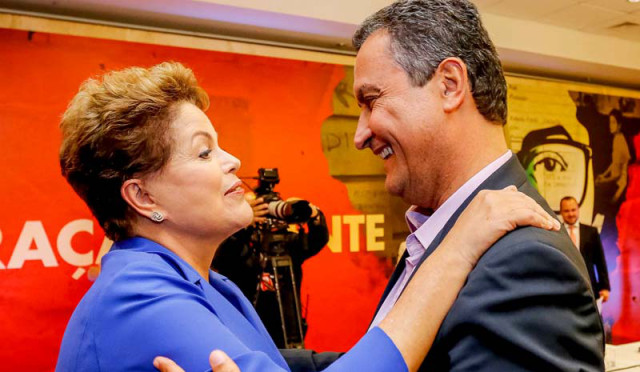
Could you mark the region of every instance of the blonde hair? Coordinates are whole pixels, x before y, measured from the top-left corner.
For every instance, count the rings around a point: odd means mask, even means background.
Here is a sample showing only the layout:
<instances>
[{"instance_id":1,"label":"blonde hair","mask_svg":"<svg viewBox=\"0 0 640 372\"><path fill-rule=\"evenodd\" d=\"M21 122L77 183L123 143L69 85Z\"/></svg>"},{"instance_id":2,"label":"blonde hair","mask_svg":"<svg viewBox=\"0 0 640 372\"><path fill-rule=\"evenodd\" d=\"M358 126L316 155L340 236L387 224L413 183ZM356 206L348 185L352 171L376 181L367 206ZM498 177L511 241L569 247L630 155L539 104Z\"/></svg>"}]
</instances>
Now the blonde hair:
<instances>
[{"instance_id":1,"label":"blonde hair","mask_svg":"<svg viewBox=\"0 0 640 372\"><path fill-rule=\"evenodd\" d=\"M62 142L59 155L62 174L80 197L84 200L110 239L118 241L132 236L132 221L133 211L121 197L120 187L128 179L161 170L170 158L172 146L168 130L174 117L176 104L183 102L192 103L204 111L209 107L209 97L198 84L192 71L179 63L166 62L149 68L134 67L105 74L101 80L89 79L84 82L64 113L60 126L62 133Z\"/></svg>"}]
</instances>

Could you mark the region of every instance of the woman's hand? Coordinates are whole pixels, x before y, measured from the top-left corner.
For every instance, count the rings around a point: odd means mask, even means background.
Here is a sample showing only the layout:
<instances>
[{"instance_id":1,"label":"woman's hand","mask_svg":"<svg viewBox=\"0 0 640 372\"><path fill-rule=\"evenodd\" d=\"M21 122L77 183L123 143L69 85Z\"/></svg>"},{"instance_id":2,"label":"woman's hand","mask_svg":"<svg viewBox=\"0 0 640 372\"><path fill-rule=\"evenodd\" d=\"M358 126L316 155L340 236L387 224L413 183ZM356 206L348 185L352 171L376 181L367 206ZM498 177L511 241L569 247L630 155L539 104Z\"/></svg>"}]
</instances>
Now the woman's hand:
<instances>
[{"instance_id":1,"label":"woman's hand","mask_svg":"<svg viewBox=\"0 0 640 372\"><path fill-rule=\"evenodd\" d=\"M533 199L518 191L515 186L510 186L501 190L483 190L478 193L461 215L442 243L442 247L459 253L465 261L473 267L488 248L508 232L519 226L532 226L550 230L560 230L560 222L550 215L537 203Z\"/></svg>"},{"instance_id":2,"label":"woman's hand","mask_svg":"<svg viewBox=\"0 0 640 372\"><path fill-rule=\"evenodd\" d=\"M240 372L239 368L232 359L228 357L225 353L220 350L215 350L209 355L209 360L212 372ZM186 372L171 359L164 357L156 357L153 362L155 368L162 372Z\"/></svg>"}]
</instances>

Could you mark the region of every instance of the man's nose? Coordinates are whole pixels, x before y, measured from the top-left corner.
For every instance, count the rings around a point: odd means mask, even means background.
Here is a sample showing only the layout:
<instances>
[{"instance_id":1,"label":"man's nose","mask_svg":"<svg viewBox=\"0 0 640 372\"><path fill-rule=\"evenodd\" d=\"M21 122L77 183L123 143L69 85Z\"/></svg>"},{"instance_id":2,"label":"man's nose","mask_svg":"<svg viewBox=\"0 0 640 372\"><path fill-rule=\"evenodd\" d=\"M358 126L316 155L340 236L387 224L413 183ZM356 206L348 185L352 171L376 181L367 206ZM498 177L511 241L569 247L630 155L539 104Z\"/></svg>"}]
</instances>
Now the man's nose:
<instances>
[{"instance_id":1,"label":"man's nose","mask_svg":"<svg viewBox=\"0 0 640 372\"><path fill-rule=\"evenodd\" d=\"M362 112L359 118L357 127L356 132L354 136L354 143L357 149L362 150L368 147L370 147L370 143L373 137L373 133L369 127L367 118L363 117L365 116Z\"/></svg>"}]
</instances>

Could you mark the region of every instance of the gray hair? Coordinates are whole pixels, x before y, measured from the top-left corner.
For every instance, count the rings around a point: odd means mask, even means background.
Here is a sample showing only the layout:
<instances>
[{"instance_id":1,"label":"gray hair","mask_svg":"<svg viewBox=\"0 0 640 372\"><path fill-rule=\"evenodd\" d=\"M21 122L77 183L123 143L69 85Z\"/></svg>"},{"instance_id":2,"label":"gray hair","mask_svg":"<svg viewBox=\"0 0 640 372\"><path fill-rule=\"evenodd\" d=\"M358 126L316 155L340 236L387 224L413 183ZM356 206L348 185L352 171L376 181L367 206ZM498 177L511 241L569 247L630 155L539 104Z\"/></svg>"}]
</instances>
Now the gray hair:
<instances>
[{"instance_id":1,"label":"gray hair","mask_svg":"<svg viewBox=\"0 0 640 372\"><path fill-rule=\"evenodd\" d=\"M458 57L466 64L472 92L478 110L489 121L503 124L507 122L506 84L501 64L495 48L482 24L476 7L467 0L400 0L378 11L363 22L353 36L353 45L358 51L369 36L380 29L386 31L390 37L390 50L395 61L405 70L414 86L424 86L432 77L439 64L445 59L451 57Z\"/></svg>"}]
</instances>

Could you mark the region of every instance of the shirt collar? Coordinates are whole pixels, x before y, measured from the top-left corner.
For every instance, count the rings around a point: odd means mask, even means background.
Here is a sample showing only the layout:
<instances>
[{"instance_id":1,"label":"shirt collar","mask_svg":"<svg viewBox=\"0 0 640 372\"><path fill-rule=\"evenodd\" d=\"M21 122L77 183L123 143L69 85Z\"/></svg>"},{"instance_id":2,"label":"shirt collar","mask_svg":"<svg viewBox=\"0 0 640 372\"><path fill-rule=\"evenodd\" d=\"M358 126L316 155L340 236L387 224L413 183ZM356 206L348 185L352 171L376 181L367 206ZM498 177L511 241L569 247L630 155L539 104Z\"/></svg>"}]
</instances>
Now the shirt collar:
<instances>
[{"instance_id":1,"label":"shirt collar","mask_svg":"<svg viewBox=\"0 0 640 372\"><path fill-rule=\"evenodd\" d=\"M423 214L417 206L411 206L404 216L411 232L406 245L407 251L410 256L421 255L429 246L435 237L442 229L447 222L455 212L470 195L488 178L511 158L512 152L508 150L504 154L486 166L467 181L458 189L436 210L430 216ZM411 244L416 238L419 244Z\"/></svg>"},{"instance_id":2,"label":"shirt collar","mask_svg":"<svg viewBox=\"0 0 640 372\"><path fill-rule=\"evenodd\" d=\"M570 226L572 226L576 228L580 227L579 226L579 221L577 221L573 224L564 223L565 227L565 228L569 229Z\"/></svg>"}]
</instances>

